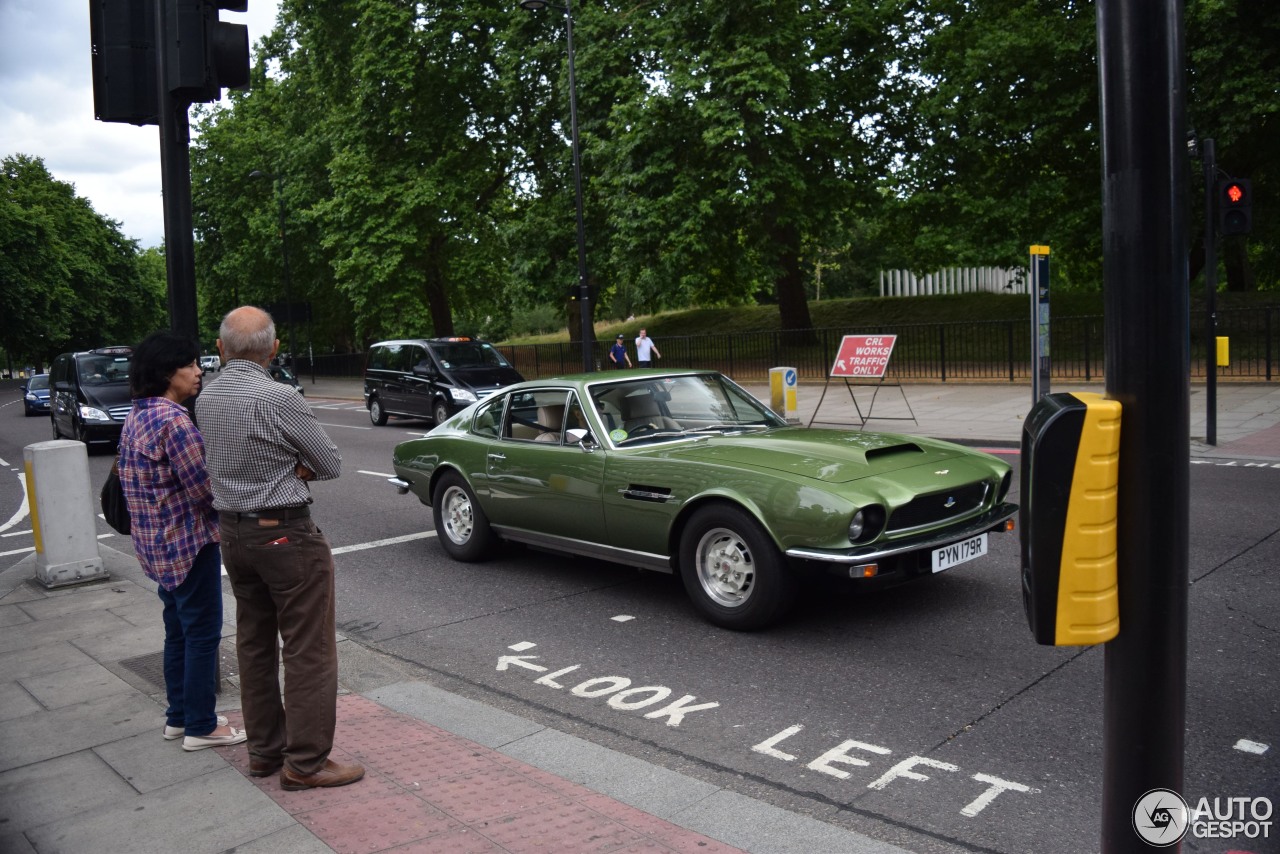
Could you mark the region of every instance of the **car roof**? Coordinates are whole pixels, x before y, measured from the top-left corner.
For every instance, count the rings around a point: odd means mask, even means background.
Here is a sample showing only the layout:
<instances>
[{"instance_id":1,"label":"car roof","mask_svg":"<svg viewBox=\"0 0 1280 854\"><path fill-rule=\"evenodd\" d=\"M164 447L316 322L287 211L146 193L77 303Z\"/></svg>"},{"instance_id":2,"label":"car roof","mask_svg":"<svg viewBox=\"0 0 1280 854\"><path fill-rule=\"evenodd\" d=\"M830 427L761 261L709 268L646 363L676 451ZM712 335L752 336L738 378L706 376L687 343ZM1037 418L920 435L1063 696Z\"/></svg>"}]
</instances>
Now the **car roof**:
<instances>
[{"instance_id":1,"label":"car roof","mask_svg":"<svg viewBox=\"0 0 1280 854\"><path fill-rule=\"evenodd\" d=\"M492 343L479 338L467 336L454 336L450 337L421 338L403 339L395 339L377 342L371 345L370 348L382 346L412 344L455 343L467 343L488 344L492 347Z\"/></svg>"}]
</instances>

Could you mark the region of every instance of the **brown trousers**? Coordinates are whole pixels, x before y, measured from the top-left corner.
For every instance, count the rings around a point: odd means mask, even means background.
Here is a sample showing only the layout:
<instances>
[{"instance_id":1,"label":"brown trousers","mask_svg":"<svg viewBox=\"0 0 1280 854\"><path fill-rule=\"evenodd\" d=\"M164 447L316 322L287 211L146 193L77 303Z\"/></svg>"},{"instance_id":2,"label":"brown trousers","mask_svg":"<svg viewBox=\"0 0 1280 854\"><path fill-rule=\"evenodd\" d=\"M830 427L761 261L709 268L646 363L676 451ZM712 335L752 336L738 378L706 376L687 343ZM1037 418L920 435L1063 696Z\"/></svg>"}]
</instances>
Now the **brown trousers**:
<instances>
[{"instance_id":1,"label":"brown trousers","mask_svg":"<svg viewBox=\"0 0 1280 854\"><path fill-rule=\"evenodd\" d=\"M242 709L250 756L270 761L281 760L292 773L306 776L322 769L332 748L336 719L337 675L334 569L329 543L310 518L285 521L241 518L237 521L221 520L222 557L237 603L237 655L240 672ZM283 643L284 683L283 704L279 676L280 647L277 635Z\"/></svg>"}]
</instances>

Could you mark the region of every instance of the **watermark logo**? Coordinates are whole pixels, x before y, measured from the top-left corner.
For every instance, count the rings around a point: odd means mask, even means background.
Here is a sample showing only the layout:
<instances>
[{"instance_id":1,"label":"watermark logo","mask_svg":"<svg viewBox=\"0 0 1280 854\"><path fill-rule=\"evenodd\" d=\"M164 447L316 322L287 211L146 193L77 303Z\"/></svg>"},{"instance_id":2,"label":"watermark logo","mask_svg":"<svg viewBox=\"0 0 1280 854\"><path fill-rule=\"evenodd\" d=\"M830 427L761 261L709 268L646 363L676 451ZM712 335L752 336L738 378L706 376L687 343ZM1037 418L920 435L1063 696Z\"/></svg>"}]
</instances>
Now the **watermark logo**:
<instances>
[{"instance_id":1,"label":"watermark logo","mask_svg":"<svg viewBox=\"0 0 1280 854\"><path fill-rule=\"evenodd\" d=\"M1132 815L1132 821L1135 832L1147 843L1157 847L1164 847L1177 844L1187 832L1189 823L1188 806L1181 796L1169 789L1157 788L1147 792L1136 802Z\"/></svg>"},{"instance_id":2,"label":"watermark logo","mask_svg":"<svg viewBox=\"0 0 1280 854\"><path fill-rule=\"evenodd\" d=\"M1177 793L1168 789L1151 789L1136 802L1132 814L1132 823L1137 836L1154 847L1174 846L1188 834L1197 839L1269 839L1274 806L1267 797L1202 797L1192 806Z\"/></svg>"}]
</instances>

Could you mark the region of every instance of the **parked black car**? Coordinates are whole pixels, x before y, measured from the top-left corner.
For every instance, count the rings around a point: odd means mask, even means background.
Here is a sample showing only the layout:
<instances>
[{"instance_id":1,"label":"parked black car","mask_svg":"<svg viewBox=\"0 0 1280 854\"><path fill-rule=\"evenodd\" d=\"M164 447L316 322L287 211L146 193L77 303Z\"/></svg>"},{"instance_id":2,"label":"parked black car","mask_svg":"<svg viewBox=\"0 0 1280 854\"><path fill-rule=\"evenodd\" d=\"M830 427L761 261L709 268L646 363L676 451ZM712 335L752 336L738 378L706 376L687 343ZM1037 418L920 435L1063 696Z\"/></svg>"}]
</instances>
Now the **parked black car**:
<instances>
[{"instance_id":1,"label":"parked black car","mask_svg":"<svg viewBox=\"0 0 1280 854\"><path fill-rule=\"evenodd\" d=\"M498 349L486 342L466 337L410 339L380 342L371 347L367 355L364 376L364 399L374 425L384 425L390 415L432 419L437 425L467 406L487 397L500 388L524 380Z\"/></svg>"}]
</instances>

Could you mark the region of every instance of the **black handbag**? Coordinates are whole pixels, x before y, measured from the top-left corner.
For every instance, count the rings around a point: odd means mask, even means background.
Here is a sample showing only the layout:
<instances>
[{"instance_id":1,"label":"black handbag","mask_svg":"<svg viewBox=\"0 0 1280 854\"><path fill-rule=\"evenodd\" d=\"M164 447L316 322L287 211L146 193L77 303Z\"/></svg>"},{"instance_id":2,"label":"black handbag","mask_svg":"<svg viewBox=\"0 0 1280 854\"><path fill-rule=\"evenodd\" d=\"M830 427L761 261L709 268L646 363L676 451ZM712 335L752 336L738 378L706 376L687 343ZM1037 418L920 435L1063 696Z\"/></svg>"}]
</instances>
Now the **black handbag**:
<instances>
[{"instance_id":1,"label":"black handbag","mask_svg":"<svg viewBox=\"0 0 1280 854\"><path fill-rule=\"evenodd\" d=\"M129 510L126 502L119 474L117 461L113 465L101 491L101 506L104 518L110 527L122 535L130 535L131 527L131 522Z\"/></svg>"}]
</instances>

